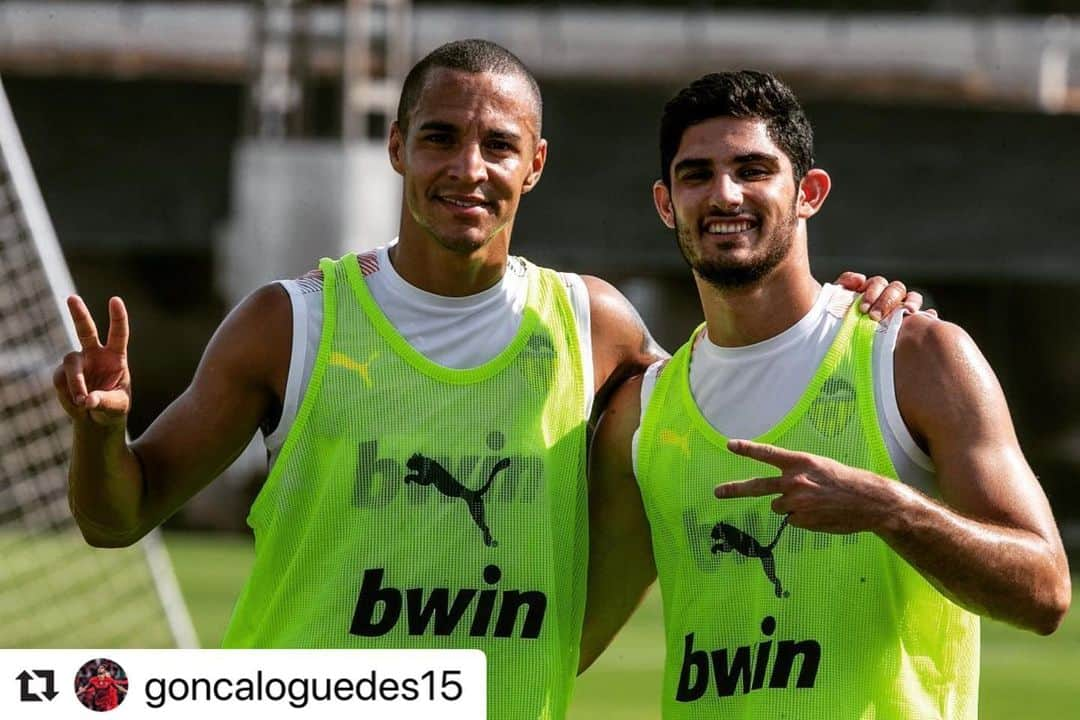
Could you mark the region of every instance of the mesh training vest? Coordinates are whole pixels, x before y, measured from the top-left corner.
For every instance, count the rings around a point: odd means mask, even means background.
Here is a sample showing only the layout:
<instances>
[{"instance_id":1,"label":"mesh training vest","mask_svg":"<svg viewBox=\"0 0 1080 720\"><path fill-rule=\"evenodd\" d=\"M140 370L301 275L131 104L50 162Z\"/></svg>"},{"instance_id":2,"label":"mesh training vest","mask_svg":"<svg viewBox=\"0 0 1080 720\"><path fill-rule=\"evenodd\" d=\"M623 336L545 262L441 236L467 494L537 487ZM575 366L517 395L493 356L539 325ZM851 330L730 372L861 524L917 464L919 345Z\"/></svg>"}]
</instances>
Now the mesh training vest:
<instances>
[{"instance_id":1,"label":"mesh training vest","mask_svg":"<svg viewBox=\"0 0 1080 720\"><path fill-rule=\"evenodd\" d=\"M639 482L650 524L664 605L666 652L662 705L665 719L927 720L976 718L979 650L979 619L946 599L872 532L841 536L793 528L769 508L773 497L716 500L712 489L721 482L780 475L779 469L733 454L697 408L690 390L688 369L695 333L661 372L643 419L638 456ZM876 323L857 313L853 304L821 366L793 410L757 441L825 456L896 479L875 415L871 360Z\"/></svg>"},{"instance_id":2,"label":"mesh training vest","mask_svg":"<svg viewBox=\"0 0 1080 720\"><path fill-rule=\"evenodd\" d=\"M380 311L365 286L355 255L323 262L325 310L322 338L306 395L279 457L247 518L255 533L256 561L224 639L225 647L360 648L479 648L487 653L489 718L500 720L564 717L578 665L580 631L584 610L587 534L584 391L576 327L564 285L555 272L524 263L530 288L520 331L506 349L486 364L461 371L436 365L408 345Z\"/></svg>"}]
</instances>

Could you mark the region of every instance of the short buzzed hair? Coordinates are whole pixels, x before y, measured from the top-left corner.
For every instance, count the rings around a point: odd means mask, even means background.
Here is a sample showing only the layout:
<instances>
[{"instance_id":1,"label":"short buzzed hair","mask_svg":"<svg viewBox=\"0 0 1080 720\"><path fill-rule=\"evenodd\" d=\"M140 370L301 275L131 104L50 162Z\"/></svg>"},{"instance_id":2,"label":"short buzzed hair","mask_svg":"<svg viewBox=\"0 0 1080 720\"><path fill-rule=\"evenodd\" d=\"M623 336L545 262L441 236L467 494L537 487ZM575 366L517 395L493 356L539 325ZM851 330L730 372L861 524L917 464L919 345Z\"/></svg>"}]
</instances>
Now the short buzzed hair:
<instances>
[{"instance_id":1,"label":"short buzzed hair","mask_svg":"<svg viewBox=\"0 0 1080 720\"><path fill-rule=\"evenodd\" d=\"M540 136L542 117L542 97L537 81L521 60L511 52L496 43L480 39L468 39L447 43L437 48L419 61L409 72L404 81L397 109L396 122L403 132L407 132L411 113L419 99L430 72L435 69L442 68L474 74L487 73L517 76L524 80L532 96L531 101L535 111L537 136Z\"/></svg>"}]
</instances>

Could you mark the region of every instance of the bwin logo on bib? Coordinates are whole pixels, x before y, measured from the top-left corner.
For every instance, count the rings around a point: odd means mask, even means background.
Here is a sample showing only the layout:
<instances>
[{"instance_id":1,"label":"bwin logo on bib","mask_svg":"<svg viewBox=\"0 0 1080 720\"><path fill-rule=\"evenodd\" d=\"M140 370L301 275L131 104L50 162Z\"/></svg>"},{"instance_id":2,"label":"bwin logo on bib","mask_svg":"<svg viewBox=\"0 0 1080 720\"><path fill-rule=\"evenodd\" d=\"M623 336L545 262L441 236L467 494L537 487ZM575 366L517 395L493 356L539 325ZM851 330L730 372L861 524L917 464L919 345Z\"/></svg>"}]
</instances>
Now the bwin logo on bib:
<instances>
[{"instance_id":1,"label":"bwin logo on bib","mask_svg":"<svg viewBox=\"0 0 1080 720\"><path fill-rule=\"evenodd\" d=\"M470 516L483 534L492 505L500 506L526 504L542 501L545 491L545 463L542 455L511 451L507 446L506 439L502 432L492 431L486 436L487 453L445 453L412 447L405 451L381 453L378 439L364 440L357 445L357 462L351 503L356 507L367 510L383 508L395 503L406 503L416 510L437 502L452 504L464 503Z\"/></svg>"}]
</instances>

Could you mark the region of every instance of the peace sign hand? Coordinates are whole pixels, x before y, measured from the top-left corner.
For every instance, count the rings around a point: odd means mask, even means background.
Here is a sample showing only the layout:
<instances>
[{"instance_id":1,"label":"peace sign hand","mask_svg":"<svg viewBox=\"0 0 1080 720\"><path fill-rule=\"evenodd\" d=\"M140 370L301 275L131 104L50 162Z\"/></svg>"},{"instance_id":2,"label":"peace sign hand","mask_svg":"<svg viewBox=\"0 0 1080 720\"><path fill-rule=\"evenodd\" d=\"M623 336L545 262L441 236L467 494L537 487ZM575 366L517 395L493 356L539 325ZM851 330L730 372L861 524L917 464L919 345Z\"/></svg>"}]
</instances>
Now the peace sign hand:
<instances>
[{"instance_id":1,"label":"peace sign hand","mask_svg":"<svg viewBox=\"0 0 1080 720\"><path fill-rule=\"evenodd\" d=\"M69 415L76 421L88 417L96 424L104 426L124 426L131 404L131 380L127 361L128 319L123 301L118 296L109 300L110 321L106 344L102 345L92 316L81 298L73 295L67 301L82 350L67 354L54 374L54 385L61 404Z\"/></svg>"},{"instance_id":2,"label":"peace sign hand","mask_svg":"<svg viewBox=\"0 0 1080 720\"><path fill-rule=\"evenodd\" d=\"M778 477L765 477L721 484L715 488L714 494L718 499L780 495L772 501L772 510L779 514L788 514L790 525L815 531L846 534L879 528L895 508L894 481L864 470L844 465L829 458L744 440L729 440L728 449L735 454L754 459L778 468L782 474Z\"/></svg>"}]
</instances>

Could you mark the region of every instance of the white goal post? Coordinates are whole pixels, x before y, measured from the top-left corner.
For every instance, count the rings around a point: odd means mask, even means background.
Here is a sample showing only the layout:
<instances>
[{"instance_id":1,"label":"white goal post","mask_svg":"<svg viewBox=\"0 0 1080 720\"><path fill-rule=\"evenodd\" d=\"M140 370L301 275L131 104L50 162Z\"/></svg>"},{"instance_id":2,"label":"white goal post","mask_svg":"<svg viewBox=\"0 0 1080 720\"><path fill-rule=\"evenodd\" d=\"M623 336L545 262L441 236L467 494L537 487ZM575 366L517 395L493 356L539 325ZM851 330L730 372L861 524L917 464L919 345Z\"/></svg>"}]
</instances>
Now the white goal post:
<instances>
[{"instance_id":1,"label":"white goal post","mask_svg":"<svg viewBox=\"0 0 1080 720\"><path fill-rule=\"evenodd\" d=\"M101 550L87 547L76 527L67 505L67 471L71 442L70 423L54 396L51 377L56 364L78 343L64 301L74 288L26 154L7 97L0 82L0 648L198 647L197 638L160 536L156 531L132 548Z\"/></svg>"}]
</instances>

